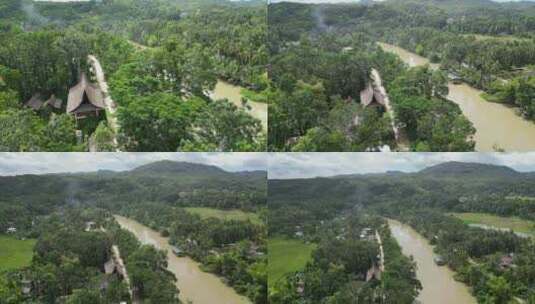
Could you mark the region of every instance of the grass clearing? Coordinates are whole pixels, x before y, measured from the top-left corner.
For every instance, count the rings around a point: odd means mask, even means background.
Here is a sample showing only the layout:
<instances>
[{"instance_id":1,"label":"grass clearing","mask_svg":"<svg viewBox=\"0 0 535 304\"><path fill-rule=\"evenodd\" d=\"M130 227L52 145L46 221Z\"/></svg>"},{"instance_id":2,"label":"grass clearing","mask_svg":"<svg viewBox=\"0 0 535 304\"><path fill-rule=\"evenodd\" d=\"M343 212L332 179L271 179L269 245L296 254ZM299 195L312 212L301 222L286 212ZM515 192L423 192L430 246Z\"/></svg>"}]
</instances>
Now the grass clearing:
<instances>
[{"instance_id":1,"label":"grass clearing","mask_svg":"<svg viewBox=\"0 0 535 304\"><path fill-rule=\"evenodd\" d=\"M258 215L254 213L250 212L246 212L239 210L221 210L212 208L198 207L188 207L183 209L187 210L186 211L194 214L198 214L202 219L209 218L216 218L224 220L233 220L244 221L249 220L256 224L262 224L262 221Z\"/></svg>"},{"instance_id":2,"label":"grass clearing","mask_svg":"<svg viewBox=\"0 0 535 304\"><path fill-rule=\"evenodd\" d=\"M33 253L33 248L37 240L32 239L24 240L19 240L9 236L0 235L0 272L2 271L24 267L29 265L32 259Z\"/></svg>"},{"instance_id":3,"label":"grass clearing","mask_svg":"<svg viewBox=\"0 0 535 304\"><path fill-rule=\"evenodd\" d=\"M535 201L535 197L521 196L516 196L510 195L512 196L506 196L505 198L508 200L517 200L530 202Z\"/></svg>"},{"instance_id":4,"label":"grass clearing","mask_svg":"<svg viewBox=\"0 0 535 304\"><path fill-rule=\"evenodd\" d=\"M285 274L297 271L303 269L308 261L311 260L311 253L316 248L315 244L307 244L300 240L280 238L270 238L268 241L268 286L273 286L277 280L281 279Z\"/></svg>"},{"instance_id":5,"label":"grass clearing","mask_svg":"<svg viewBox=\"0 0 535 304\"><path fill-rule=\"evenodd\" d=\"M450 213L450 215L454 216L462 220L467 224L480 224L494 227L504 229L510 229L516 232L524 233L529 234L535 237L535 222L527 220L522 219L518 217L501 217L499 216L481 213Z\"/></svg>"},{"instance_id":6,"label":"grass clearing","mask_svg":"<svg viewBox=\"0 0 535 304\"><path fill-rule=\"evenodd\" d=\"M256 102L264 103L268 103L267 97L265 93L263 92L256 92L252 90L246 88L242 88L240 92L241 95L245 98L251 101Z\"/></svg>"},{"instance_id":7,"label":"grass clearing","mask_svg":"<svg viewBox=\"0 0 535 304\"><path fill-rule=\"evenodd\" d=\"M491 35L470 34L464 34L463 36L467 37L472 36L478 41L491 40L495 40L508 42L521 41L525 41L529 40L527 38L523 38L510 35L491 36Z\"/></svg>"}]
</instances>

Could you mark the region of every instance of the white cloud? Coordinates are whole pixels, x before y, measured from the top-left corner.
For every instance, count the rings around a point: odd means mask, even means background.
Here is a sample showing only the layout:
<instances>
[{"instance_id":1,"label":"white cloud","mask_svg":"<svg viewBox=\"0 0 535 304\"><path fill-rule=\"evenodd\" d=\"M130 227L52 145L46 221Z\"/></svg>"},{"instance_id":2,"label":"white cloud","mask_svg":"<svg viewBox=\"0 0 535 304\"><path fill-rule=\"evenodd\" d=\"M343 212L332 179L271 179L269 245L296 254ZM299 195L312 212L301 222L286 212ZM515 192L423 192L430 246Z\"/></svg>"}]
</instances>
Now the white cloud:
<instances>
[{"instance_id":1,"label":"white cloud","mask_svg":"<svg viewBox=\"0 0 535 304\"><path fill-rule=\"evenodd\" d=\"M182 161L212 165L214 165L228 171L262 170L266 170L267 160L265 156L261 153L0 153L0 175L40 174L49 173L78 172L90 172L100 170L107 170L122 171L132 169L141 165L160 160L167 160Z\"/></svg>"},{"instance_id":2,"label":"white cloud","mask_svg":"<svg viewBox=\"0 0 535 304\"><path fill-rule=\"evenodd\" d=\"M518 171L535 171L535 153L269 153L268 164L268 177L272 179L287 178L307 178L319 176L331 176L345 174L353 174L376 173L391 171L416 172L426 167L449 161L475 162L508 166Z\"/></svg>"}]
</instances>

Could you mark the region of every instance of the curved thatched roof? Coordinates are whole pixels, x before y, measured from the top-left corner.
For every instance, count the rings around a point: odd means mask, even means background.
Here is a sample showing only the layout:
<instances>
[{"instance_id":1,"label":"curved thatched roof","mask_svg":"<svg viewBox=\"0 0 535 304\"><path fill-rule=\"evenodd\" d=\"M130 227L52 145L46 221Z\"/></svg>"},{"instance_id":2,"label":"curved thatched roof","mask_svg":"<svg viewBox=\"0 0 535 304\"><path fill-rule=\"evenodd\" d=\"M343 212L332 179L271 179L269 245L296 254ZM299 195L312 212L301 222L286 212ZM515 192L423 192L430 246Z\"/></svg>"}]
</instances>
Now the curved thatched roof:
<instances>
[{"instance_id":1,"label":"curved thatched roof","mask_svg":"<svg viewBox=\"0 0 535 304\"><path fill-rule=\"evenodd\" d=\"M78 110L82 104L84 100L84 95L87 96L87 99L92 106L103 109L105 106L102 92L97 86L89 82L85 73L82 73L80 77L80 82L75 86L70 89L68 97L67 108L67 113L80 112L75 110ZM86 105L83 110L88 110L93 107Z\"/></svg>"},{"instance_id":2,"label":"curved thatched roof","mask_svg":"<svg viewBox=\"0 0 535 304\"><path fill-rule=\"evenodd\" d=\"M373 87L372 84L367 84L369 85L365 89L360 92L360 96L361 104L365 107L366 107L373 103L374 99L379 105L385 106L385 102L383 94L376 88Z\"/></svg>"}]
</instances>

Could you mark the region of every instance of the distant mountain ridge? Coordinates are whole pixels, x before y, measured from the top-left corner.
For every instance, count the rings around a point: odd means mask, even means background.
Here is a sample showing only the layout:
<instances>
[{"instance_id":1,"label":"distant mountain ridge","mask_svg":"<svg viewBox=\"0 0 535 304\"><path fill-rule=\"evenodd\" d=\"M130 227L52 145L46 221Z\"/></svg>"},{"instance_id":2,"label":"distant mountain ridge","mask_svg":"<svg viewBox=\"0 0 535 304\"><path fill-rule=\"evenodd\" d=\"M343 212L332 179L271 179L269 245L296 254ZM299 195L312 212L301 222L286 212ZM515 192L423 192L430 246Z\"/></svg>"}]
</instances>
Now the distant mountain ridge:
<instances>
[{"instance_id":1,"label":"distant mountain ridge","mask_svg":"<svg viewBox=\"0 0 535 304\"><path fill-rule=\"evenodd\" d=\"M161 160L163 161L158 161L139 166L128 172L135 173L159 173L176 174L180 173L193 174L214 174L218 175L223 174L230 174L230 173L216 166L189 162L176 161L166 160Z\"/></svg>"},{"instance_id":2,"label":"distant mountain ridge","mask_svg":"<svg viewBox=\"0 0 535 304\"><path fill-rule=\"evenodd\" d=\"M266 199L267 175L266 171L246 171L234 172L226 171L216 166L197 163L165 160L148 163L127 171L116 171L104 170L89 172L45 174L33 174L10 176L0 176L0 200L12 200L38 202L44 204L48 202L57 207L74 200L90 204L108 204L112 207L116 201L124 201L134 203L141 201L161 202L170 204L195 205L210 207L219 206L223 204L228 208L249 208L265 203Z\"/></svg>"},{"instance_id":3,"label":"distant mountain ridge","mask_svg":"<svg viewBox=\"0 0 535 304\"><path fill-rule=\"evenodd\" d=\"M493 176L498 177L502 176L507 177L523 175L535 175L535 172L523 173L517 171L507 166L482 163L470 162L449 161L427 167L415 172L407 172L399 170L388 170L384 172L362 173L354 173L338 175L327 177L316 177L319 178L341 178L345 179L350 178L362 178L382 176L385 177L397 177L407 175L416 176L439 177L466 176L475 177L479 176L484 177Z\"/></svg>"},{"instance_id":4,"label":"distant mountain ridge","mask_svg":"<svg viewBox=\"0 0 535 304\"><path fill-rule=\"evenodd\" d=\"M462 162L451 161L428 167L418 172L417 174L440 176L468 175L489 176L489 175L496 176L508 176L521 174L510 167L498 165L480 163Z\"/></svg>"}]
</instances>

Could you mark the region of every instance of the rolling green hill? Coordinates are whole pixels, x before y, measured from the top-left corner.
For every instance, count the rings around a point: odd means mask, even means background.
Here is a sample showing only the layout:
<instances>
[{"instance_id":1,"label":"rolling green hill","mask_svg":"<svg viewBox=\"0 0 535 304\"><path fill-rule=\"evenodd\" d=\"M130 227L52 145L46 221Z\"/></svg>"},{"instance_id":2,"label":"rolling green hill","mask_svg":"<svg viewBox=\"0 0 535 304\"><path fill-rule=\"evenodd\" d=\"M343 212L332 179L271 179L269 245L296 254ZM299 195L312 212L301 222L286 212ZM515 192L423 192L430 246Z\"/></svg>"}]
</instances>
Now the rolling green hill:
<instances>
[{"instance_id":1,"label":"rolling green hill","mask_svg":"<svg viewBox=\"0 0 535 304\"><path fill-rule=\"evenodd\" d=\"M150 202L161 203L176 207L203 207L219 209L234 209L252 212L266 206L266 171L240 172L228 172L216 167L190 163L165 161L144 165L129 171L119 172L106 171L70 174L0 176L0 231L4 231L9 223L15 224L19 227L30 228L32 217L48 214L56 210L81 205L95 206L116 211L134 204Z\"/></svg>"}]
</instances>

